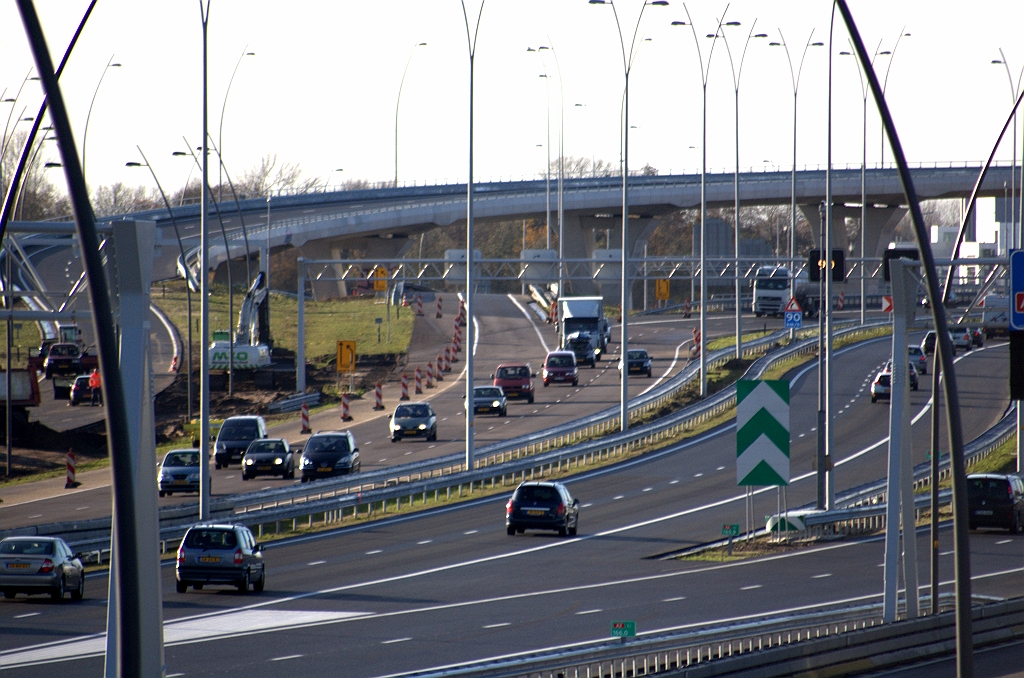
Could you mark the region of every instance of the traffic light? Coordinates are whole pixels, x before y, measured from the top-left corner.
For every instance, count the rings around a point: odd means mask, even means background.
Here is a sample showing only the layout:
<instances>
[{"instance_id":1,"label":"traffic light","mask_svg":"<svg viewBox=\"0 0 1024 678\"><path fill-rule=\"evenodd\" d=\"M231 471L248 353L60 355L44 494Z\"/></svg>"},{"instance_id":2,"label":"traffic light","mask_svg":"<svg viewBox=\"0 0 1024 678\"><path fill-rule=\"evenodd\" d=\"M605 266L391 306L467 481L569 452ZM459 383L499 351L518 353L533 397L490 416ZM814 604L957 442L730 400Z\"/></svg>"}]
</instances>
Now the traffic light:
<instances>
[{"instance_id":1,"label":"traffic light","mask_svg":"<svg viewBox=\"0 0 1024 678\"><path fill-rule=\"evenodd\" d=\"M904 258L914 260L919 260L919 251L915 248L894 248L886 250L883 254L883 277L886 282L891 281L890 266L890 260Z\"/></svg>"},{"instance_id":2,"label":"traffic light","mask_svg":"<svg viewBox=\"0 0 1024 678\"><path fill-rule=\"evenodd\" d=\"M813 249L809 251L808 260L808 270L809 280L813 282L817 282L821 280L820 275L820 271L828 265L821 257L821 250L817 249ZM845 252L841 249L832 249L832 280L835 282L843 282L846 276L845 263Z\"/></svg>"}]
</instances>

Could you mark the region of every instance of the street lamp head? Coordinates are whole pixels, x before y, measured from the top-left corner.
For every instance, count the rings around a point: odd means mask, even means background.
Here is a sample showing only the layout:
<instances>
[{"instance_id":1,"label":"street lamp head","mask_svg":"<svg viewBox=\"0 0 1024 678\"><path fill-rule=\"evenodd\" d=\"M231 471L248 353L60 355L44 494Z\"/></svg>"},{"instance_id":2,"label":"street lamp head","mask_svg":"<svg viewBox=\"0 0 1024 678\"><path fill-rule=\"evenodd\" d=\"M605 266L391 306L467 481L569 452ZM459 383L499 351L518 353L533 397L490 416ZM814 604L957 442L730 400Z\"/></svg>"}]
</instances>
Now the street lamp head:
<instances>
[{"instance_id":1,"label":"street lamp head","mask_svg":"<svg viewBox=\"0 0 1024 678\"><path fill-rule=\"evenodd\" d=\"M255 56L255 52L247 52L246 51L245 56Z\"/></svg>"},{"instance_id":2,"label":"street lamp head","mask_svg":"<svg viewBox=\"0 0 1024 678\"><path fill-rule=\"evenodd\" d=\"M815 42L809 44L812 46L819 47L824 46L824 43L820 41Z\"/></svg>"},{"instance_id":3,"label":"street lamp head","mask_svg":"<svg viewBox=\"0 0 1024 678\"><path fill-rule=\"evenodd\" d=\"M893 53L889 50L886 50L879 52L879 55L890 55Z\"/></svg>"},{"instance_id":4,"label":"street lamp head","mask_svg":"<svg viewBox=\"0 0 1024 678\"><path fill-rule=\"evenodd\" d=\"M773 41L769 43L769 46L782 46L782 43Z\"/></svg>"},{"instance_id":5,"label":"street lamp head","mask_svg":"<svg viewBox=\"0 0 1024 678\"><path fill-rule=\"evenodd\" d=\"M551 48L547 46L543 46L543 45L538 47L538 51L541 50L550 50Z\"/></svg>"},{"instance_id":6,"label":"street lamp head","mask_svg":"<svg viewBox=\"0 0 1024 678\"><path fill-rule=\"evenodd\" d=\"M120 67L123 65L120 63L112 63L107 67L110 68Z\"/></svg>"},{"instance_id":7,"label":"street lamp head","mask_svg":"<svg viewBox=\"0 0 1024 678\"><path fill-rule=\"evenodd\" d=\"M991 61L991 64L997 64L999 65L1004 64L1004 61L1003 61L999 59L995 59Z\"/></svg>"},{"instance_id":8,"label":"street lamp head","mask_svg":"<svg viewBox=\"0 0 1024 678\"><path fill-rule=\"evenodd\" d=\"M44 168L58 168L63 167L62 163L58 162L47 162L44 164Z\"/></svg>"},{"instance_id":9,"label":"street lamp head","mask_svg":"<svg viewBox=\"0 0 1024 678\"><path fill-rule=\"evenodd\" d=\"M420 42L422 43L418 43L417 46L427 46L427 43L425 42Z\"/></svg>"},{"instance_id":10,"label":"street lamp head","mask_svg":"<svg viewBox=\"0 0 1024 678\"><path fill-rule=\"evenodd\" d=\"M758 33L760 34L756 34L752 37L757 38L766 38L768 37L766 33Z\"/></svg>"},{"instance_id":11,"label":"street lamp head","mask_svg":"<svg viewBox=\"0 0 1024 678\"><path fill-rule=\"evenodd\" d=\"M653 0L655 1L648 3L655 6L668 6L669 2L666 0Z\"/></svg>"},{"instance_id":12,"label":"street lamp head","mask_svg":"<svg viewBox=\"0 0 1024 678\"><path fill-rule=\"evenodd\" d=\"M172 156L178 157L183 156L187 156L191 154L181 151L174 151L173 153L172 151Z\"/></svg>"},{"instance_id":13,"label":"street lamp head","mask_svg":"<svg viewBox=\"0 0 1024 678\"><path fill-rule=\"evenodd\" d=\"M528 47L526 51L529 52L536 52L537 50L531 47Z\"/></svg>"},{"instance_id":14,"label":"street lamp head","mask_svg":"<svg viewBox=\"0 0 1024 678\"><path fill-rule=\"evenodd\" d=\"M574 104L575 107L585 107L585 104L579 103Z\"/></svg>"},{"instance_id":15,"label":"street lamp head","mask_svg":"<svg viewBox=\"0 0 1024 678\"><path fill-rule=\"evenodd\" d=\"M145 166L143 163L134 161L130 161L126 163L127 168L128 167L141 167Z\"/></svg>"},{"instance_id":16,"label":"street lamp head","mask_svg":"<svg viewBox=\"0 0 1024 678\"><path fill-rule=\"evenodd\" d=\"M3 103L15 103L16 99L9 97L2 100Z\"/></svg>"},{"instance_id":17,"label":"street lamp head","mask_svg":"<svg viewBox=\"0 0 1024 678\"><path fill-rule=\"evenodd\" d=\"M607 4L605 0L589 0L589 4L598 4L602 5Z\"/></svg>"},{"instance_id":18,"label":"street lamp head","mask_svg":"<svg viewBox=\"0 0 1024 678\"><path fill-rule=\"evenodd\" d=\"M741 23L738 21L730 21L723 24L726 26L741 26Z\"/></svg>"}]
</instances>

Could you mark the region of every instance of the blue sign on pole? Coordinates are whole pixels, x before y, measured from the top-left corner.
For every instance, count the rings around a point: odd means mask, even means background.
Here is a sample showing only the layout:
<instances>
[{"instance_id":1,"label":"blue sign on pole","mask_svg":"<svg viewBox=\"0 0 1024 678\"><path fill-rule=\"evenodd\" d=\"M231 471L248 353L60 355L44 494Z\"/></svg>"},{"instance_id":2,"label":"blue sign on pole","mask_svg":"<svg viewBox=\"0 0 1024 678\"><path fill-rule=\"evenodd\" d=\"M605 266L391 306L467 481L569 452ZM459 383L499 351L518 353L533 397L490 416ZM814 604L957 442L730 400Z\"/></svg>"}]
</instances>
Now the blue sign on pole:
<instances>
[{"instance_id":1,"label":"blue sign on pole","mask_svg":"<svg viewBox=\"0 0 1024 678\"><path fill-rule=\"evenodd\" d=\"M802 329L802 317L803 315L801 311L786 311L784 315L785 317L785 329Z\"/></svg>"},{"instance_id":2,"label":"blue sign on pole","mask_svg":"<svg viewBox=\"0 0 1024 678\"><path fill-rule=\"evenodd\" d=\"M1018 331L1024 331L1024 250L1010 250L1010 274L1011 282L1010 305L1010 329Z\"/></svg>"}]
</instances>

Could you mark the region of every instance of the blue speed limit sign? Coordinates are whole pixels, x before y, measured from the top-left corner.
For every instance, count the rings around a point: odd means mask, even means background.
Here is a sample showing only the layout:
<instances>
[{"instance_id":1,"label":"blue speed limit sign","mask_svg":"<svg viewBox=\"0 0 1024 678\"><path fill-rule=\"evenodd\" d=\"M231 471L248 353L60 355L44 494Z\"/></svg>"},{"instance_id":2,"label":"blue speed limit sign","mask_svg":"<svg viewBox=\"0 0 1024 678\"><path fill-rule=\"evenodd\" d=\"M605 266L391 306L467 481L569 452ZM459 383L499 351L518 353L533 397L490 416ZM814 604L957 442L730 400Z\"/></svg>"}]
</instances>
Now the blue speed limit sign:
<instances>
[{"instance_id":1,"label":"blue speed limit sign","mask_svg":"<svg viewBox=\"0 0 1024 678\"><path fill-rule=\"evenodd\" d=\"M786 311L784 315L785 317L785 329L802 329L802 312L798 311Z\"/></svg>"}]
</instances>

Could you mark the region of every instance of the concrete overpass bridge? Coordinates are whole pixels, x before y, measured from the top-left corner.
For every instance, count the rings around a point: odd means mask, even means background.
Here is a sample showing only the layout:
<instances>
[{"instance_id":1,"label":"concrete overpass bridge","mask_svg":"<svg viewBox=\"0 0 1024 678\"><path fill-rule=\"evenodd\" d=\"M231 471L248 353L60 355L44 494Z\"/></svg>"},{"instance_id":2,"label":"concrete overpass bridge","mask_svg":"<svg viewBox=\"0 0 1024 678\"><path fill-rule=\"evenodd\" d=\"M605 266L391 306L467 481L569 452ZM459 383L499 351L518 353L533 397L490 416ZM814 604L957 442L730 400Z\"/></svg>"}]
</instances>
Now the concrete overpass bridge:
<instances>
[{"instance_id":1,"label":"concrete overpass bridge","mask_svg":"<svg viewBox=\"0 0 1024 678\"><path fill-rule=\"evenodd\" d=\"M344 258L342 252L357 252L366 259L394 260L403 256L419 234L466 219L466 184L454 184L318 193L241 200L238 206L227 200L220 206L220 216L228 231L232 259L244 257L243 220L253 256L268 245L273 251L294 246L304 258L322 260ZM621 177L567 179L564 184L565 252L566 259L591 260L597 248L597 231L610 231L613 243L621 239ZM658 217L681 209L700 208L700 175L630 177L630 257L641 256ZM867 212L864 257L879 258L906 209L896 169L867 169L866 176ZM479 224L545 216L545 181L512 181L475 184L475 217ZM950 164L915 167L911 172L921 199L967 198L980 170L980 165ZM833 242L860 258L859 241L850 247L843 224L846 218L860 219L861 173L859 168L833 169L834 219ZM740 198L744 205L790 204L792 174L788 171L745 172L740 175ZM153 278L174 278L178 246L167 210L154 210L123 216L132 219L154 221L161 234L157 243L164 245ZM796 172L796 202L812 225L819 223L817 206L825 196L825 169L807 169ZM707 205L712 208L733 206L733 173L715 173L706 176ZM195 204L173 208L187 250L199 244L199 206ZM1011 175L1009 166L991 167L982 189L982 196L1002 196ZM211 260L213 267L225 262L225 249L216 224L211 235Z\"/></svg>"}]
</instances>

